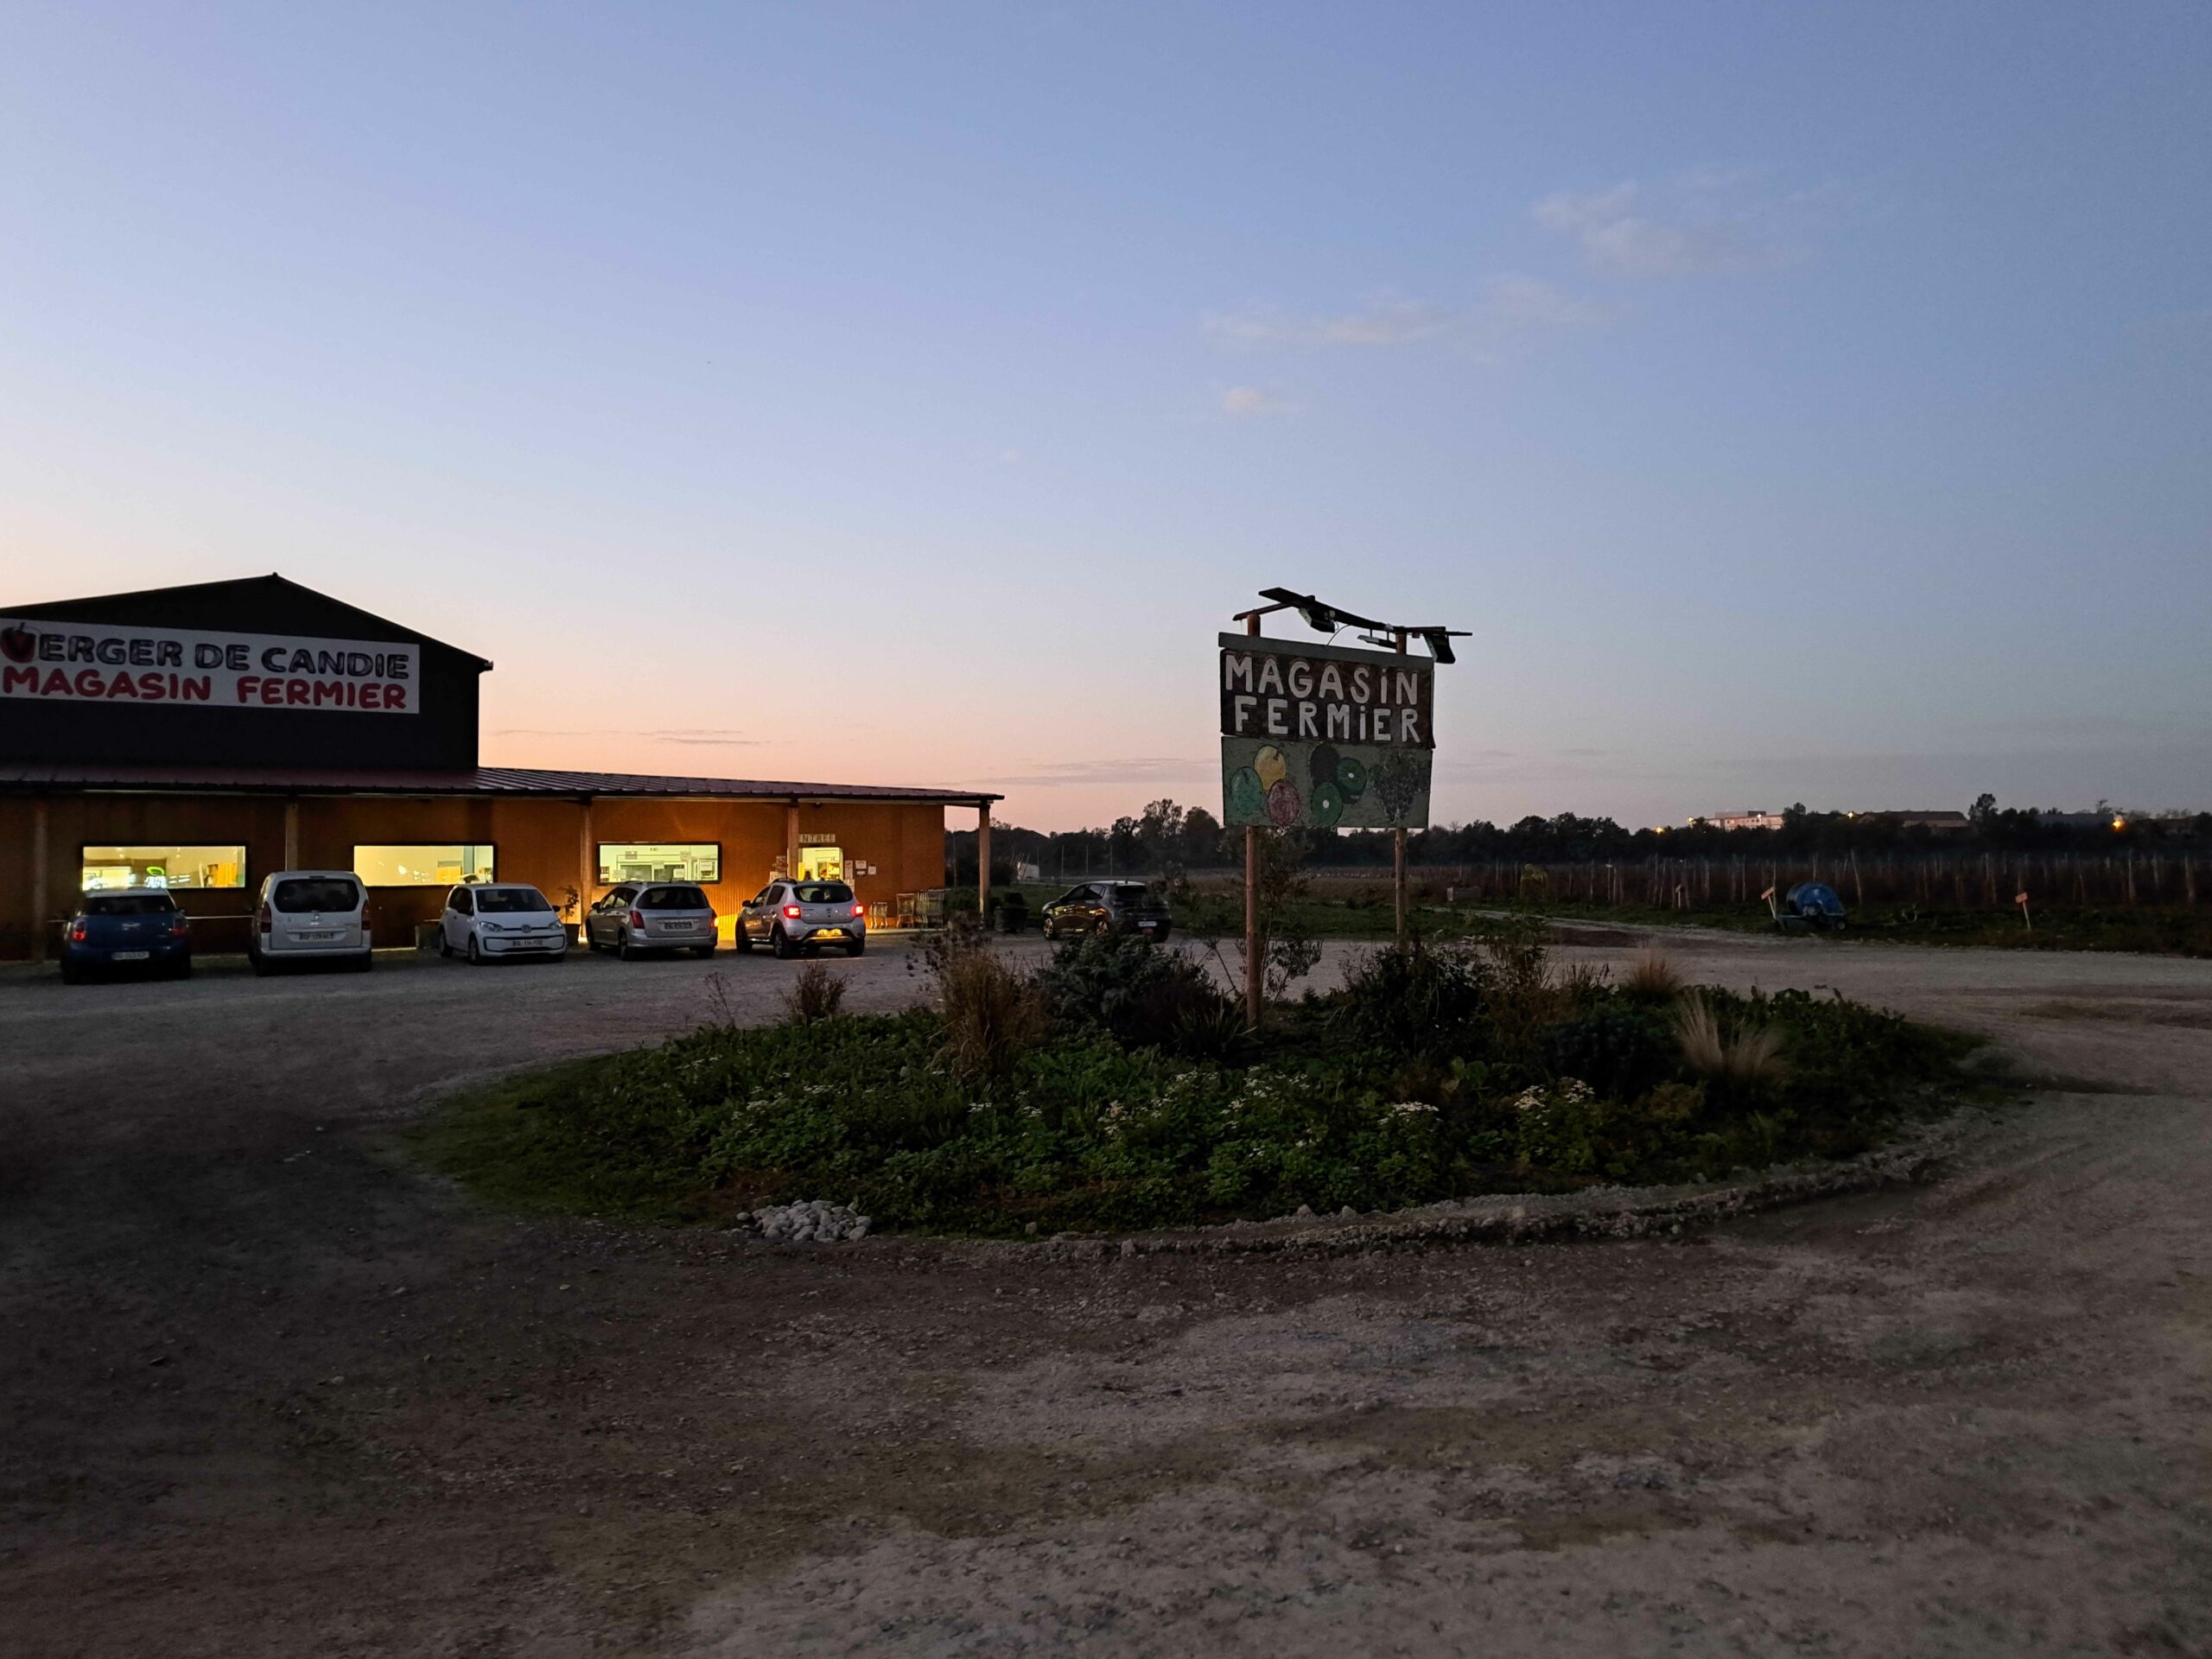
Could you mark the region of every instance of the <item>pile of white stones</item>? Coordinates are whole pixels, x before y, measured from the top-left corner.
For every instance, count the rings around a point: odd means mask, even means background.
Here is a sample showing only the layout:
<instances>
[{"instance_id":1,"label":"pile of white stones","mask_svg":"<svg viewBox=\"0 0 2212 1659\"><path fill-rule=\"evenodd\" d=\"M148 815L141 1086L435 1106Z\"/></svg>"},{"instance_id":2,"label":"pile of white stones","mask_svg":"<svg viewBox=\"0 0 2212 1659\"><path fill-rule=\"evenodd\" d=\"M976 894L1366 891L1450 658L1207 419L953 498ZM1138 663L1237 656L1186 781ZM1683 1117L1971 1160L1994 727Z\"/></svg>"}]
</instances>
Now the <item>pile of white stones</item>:
<instances>
[{"instance_id":1,"label":"pile of white stones","mask_svg":"<svg viewBox=\"0 0 2212 1659\"><path fill-rule=\"evenodd\" d=\"M747 1223L766 1239L774 1242L833 1242L866 1237L871 1225L871 1218L849 1207L817 1199L758 1209L740 1218L741 1225Z\"/></svg>"}]
</instances>

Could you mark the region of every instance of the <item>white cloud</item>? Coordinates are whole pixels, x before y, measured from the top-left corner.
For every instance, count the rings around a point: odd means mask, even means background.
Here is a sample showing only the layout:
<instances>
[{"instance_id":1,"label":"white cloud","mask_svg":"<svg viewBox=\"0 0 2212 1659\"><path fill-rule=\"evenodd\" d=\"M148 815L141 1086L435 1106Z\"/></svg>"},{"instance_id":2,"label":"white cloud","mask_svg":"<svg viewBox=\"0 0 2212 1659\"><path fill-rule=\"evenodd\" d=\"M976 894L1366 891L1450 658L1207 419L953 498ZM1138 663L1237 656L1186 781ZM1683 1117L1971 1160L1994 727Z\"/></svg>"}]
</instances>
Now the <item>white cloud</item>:
<instances>
[{"instance_id":1,"label":"white cloud","mask_svg":"<svg viewBox=\"0 0 2212 1659\"><path fill-rule=\"evenodd\" d=\"M1300 405L1281 394L1260 387L1245 385L1228 387L1220 395L1220 410L1223 414L1232 418L1238 418L1294 412Z\"/></svg>"},{"instance_id":2,"label":"white cloud","mask_svg":"<svg viewBox=\"0 0 2212 1659\"><path fill-rule=\"evenodd\" d=\"M1383 346L1403 345L1440 334L1452 325L1449 315L1420 301L1385 293L1353 311L1331 315L1295 314L1275 306L1255 303L1228 312L1208 315L1204 322L1207 333L1222 344L1250 347L1336 346Z\"/></svg>"},{"instance_id":3,"label":"white cloud","mask_svg":"<svg viewBox=\"0 0 2212 1659\"><path fill-rule=\"evenodd\" d=\"M1139 757L1038 763L1030 772L977 780L983 786L1043 788L1049 787L1164 783L1185 784L1218 778L1218 759L1189 759L1159 757Z\"/></svg>"},{"instance_id":4,"label":"white cloud","mask_svg":"<svg viewBox=\"0 0 2212 1659\"><path fill-rule=\"evenodd\" d=\"M1491 280L1475 300L1455 309L1402 296L1376 301L1356 311L1332 315L1301 315L1261 304L1207 316L1205 327L1217 341L1234 346L1313 349L1342 346L1407 346L1421 342L1484 357L1514 336L1549 329L1600 327L1614 320L1616 307L1578 296L1533 276L1509 273ZM1222 410L1230 416L1280 412L1292 406L1257 388L1240 385L1223 394Z\"/></svg>"},{"instance_id":5,"label":"white cloud","mask_svg":"<svg viewBox=\"0 0 2212 1659\"><path fill-rule=\"evenodd\" d=\"M1754 170L1707 168L1655 183L1630 179L1593 192L1557 192L1534 203L1531 214L1541 227L1574 238L1589 263L1616 274L1641 276L1675 276L1764 269L1794 263L1807 254L1806 239L1823 218L1834 193L1823 189L1776 196L1762 192L1763 175Z\"/></svg>"},{"instance_id":6,"label":"white cloud","mask_svg":"<svg viewBox=\"0 0 2212 1659\"><path fill-rule=\"evenodd\" d=\"M1575 296L1537 278L1523 276L1505 276L1494 279L1485 289L1478 317L1497 333L1552 327L1560 328L1603 327L1615 319L1617 308L1603 302Z\"/></svg>"}]
</instances>

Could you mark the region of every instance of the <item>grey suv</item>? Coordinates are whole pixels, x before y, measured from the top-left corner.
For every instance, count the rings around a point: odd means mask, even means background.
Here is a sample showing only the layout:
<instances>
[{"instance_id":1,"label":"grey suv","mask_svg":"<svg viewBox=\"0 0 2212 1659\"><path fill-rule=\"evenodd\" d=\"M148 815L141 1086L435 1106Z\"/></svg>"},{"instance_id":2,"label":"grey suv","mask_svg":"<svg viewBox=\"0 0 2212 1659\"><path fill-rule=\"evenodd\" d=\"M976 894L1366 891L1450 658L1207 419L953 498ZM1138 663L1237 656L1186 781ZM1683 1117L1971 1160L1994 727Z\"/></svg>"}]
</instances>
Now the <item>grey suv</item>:
<instances>
[{"instance_id":1,"label":"grey suv","mask_svg":"<svg viewBox=\"0 0 2212 1659\"><path fill-rule=\"evenodd\" d=\"M1160 942L1168 939L1172 917L1165 900L1142 882L1101 880L1082 884L1042 907L1042 931L1048 939L1079 935L1137 934Z\"/></svg>"},{"instance_id":2,"label":"grey suv","mask_svg":"<svg viewBox=\"0 0 2212 1659\"><path fill-rule=\"evenodd\" d=\"M626 961L650 953L687 949L702 957L712 955L716 948L716 916L707 896L698 886L688 883L631 883L617 886L592 906L585 915L582 931L586 945L594 951L613 950Z\"/></svg>"},{"instance_id":3,"label":"grey suv","mask_svg":"<svg viewBox=\"0 0 2212 1659\"><path fill-rule=\"evenodd\" d=\"M858 956L865 950L867 936L865 908L847 883L830 880L783 880L772 882L742 906L734 938L738 950L746 952L764 943L780 958L810 953L817 944L827 942L842 944L849 955Z\"/></svg>"}]
</instances>

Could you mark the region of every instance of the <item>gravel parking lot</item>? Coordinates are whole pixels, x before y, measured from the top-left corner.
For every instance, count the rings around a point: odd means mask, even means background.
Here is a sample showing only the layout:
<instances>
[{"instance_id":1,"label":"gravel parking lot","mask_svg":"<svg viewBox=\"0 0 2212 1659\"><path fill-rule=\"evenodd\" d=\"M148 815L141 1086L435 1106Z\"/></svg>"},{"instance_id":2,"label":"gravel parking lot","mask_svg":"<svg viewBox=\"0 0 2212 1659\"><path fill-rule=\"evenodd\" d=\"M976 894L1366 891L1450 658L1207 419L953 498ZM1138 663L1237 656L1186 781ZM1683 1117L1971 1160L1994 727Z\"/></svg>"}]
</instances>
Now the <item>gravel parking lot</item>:
<instances>
[{"instance_id":1,"label":"gravel parking lot","mask_svg":"<svg viewBox=\"0 0 2212 1659\"><path fill-rule=\"evenodd\" d=\"M1821 984L1990 1033L2045 1084L1932 1185L1821 1204L1669 1241L1466 1249L1346 1259L1040 1261L1020 1249L887 1238L819 1247L490 1215L401 1160L392 1131L453 1084L544 1058L657 1039L705 1015L711 976L743 1018L769 1018L795 967L761 957L491 967L387 955L372 973L256 979L218 960L190 982L63 988L48 970L0 969L0 1599L11 1655L753 1654L2133 1653L2212 1652L2212 963L1912 950L1684 932L1668 944L1695 977L1739 985ZM888 941L847 963L854 1009L899 1007L922 988ZM1618 960L1636 941L1602 932L1570 954Z\"/></svg>"}]
</instances>

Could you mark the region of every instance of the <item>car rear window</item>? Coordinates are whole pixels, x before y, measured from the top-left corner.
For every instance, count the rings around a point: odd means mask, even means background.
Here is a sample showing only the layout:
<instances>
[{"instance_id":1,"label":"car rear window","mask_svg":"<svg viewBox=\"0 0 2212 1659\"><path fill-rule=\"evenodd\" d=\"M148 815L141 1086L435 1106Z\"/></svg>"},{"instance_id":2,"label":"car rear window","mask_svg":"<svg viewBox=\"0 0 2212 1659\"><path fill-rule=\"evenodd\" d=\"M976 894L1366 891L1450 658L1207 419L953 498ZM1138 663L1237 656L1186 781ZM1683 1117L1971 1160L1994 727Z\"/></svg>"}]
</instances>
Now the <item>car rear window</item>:
<instances>
[{"instance_id":1,"label":"car rear window","mask_svg":"<svg viewBox=\"0 0 2212 1659\"><path fill-rule=\"evenodd\" d=\"M473 891L479 913L536 912L550 910L551 906L542 893L533 887L479 887Z\"/></svg>"},{"instance_id":2,"label":"car rear window","mask_svg":"<svg viewBox=\"0 0 2212 1659\"><path fill-rule=\"evenodd\" d=\"M168 913L178 909L173 899L164 894L111 894L87 897L84 903L84 913L90 916L120 916Z\"/></svg>"},{"instance_id":3,"label":"car rear window","mask_svg":"<svg viewBox=\"0 0 2212 1659\"><path fill-rule=\"evenodd\" d=\"M1118 900L1125 904L1142 902L1150 896L1148 887L1141 883L1116 884L1113 890L1114 895Z\"/></svg>"},{"instance_id":4,"label":"car rear window","mask_svg":"<svg viewBox=\"0 0 2212 1659\"><path fill-rule=\"evenodd\" d=\"M271 900L274 909L287 912L345 912L353 910L359 902L359 889L353 882L341 878L296 878L276 882Z\"/></svg>"},{"instance_id":5,"label":"car rear window","mask_svg":"<svg viewBox=\"0 0 2212 1659\"><path fill-rule=\"evenodd\" d=\"M697 910L712 908L702 888L691 886L666 886L646 888L637 902L639 908L658 910Z\"/></svg>"},{"instance_id":6,"label":"car rear window","mask_svg":"<svg viewBox=\"0 0 2212 1659\"><path fill-rule=\"evenodd\" d=\"M795 889L798 902L811 904L836 904L851 903L854 896L850 887L840 882L801 883Z\"/></svg>"}]
</instances>

